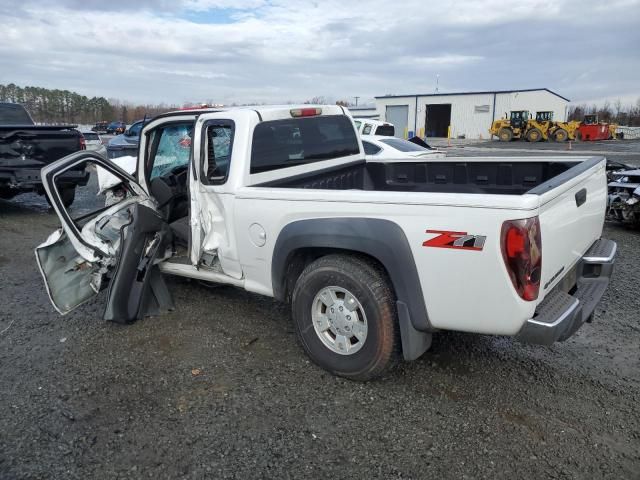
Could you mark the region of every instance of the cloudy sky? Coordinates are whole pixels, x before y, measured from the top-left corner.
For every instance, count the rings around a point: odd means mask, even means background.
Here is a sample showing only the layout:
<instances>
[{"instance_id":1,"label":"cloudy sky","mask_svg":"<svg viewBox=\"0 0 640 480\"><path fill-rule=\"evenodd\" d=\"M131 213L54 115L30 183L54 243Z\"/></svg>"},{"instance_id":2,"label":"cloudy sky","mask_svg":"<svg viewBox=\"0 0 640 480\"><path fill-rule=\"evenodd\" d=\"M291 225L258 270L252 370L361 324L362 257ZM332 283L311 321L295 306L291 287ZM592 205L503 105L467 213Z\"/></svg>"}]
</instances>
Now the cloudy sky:
<instances>
[{"instance_id":1,"label":"cloudy sky","mask_svg":"<svg viewBox=\"0 0 640 480\"><path fill-rule=\"evenodd\" d=\"M389 93L433 93L438 75L440 92L547 87L577 102L619 98L633 103L640 95L640 0L516 0L510 8L505 0L425 0L386 1L314 0L132 0L127 2L107 0L0 0L0 82L75 90L80 93L148 103L180 103L212 100L221 103L302 101L319 95L331 99L366 99Z\"/></svg>"}]
</instances>

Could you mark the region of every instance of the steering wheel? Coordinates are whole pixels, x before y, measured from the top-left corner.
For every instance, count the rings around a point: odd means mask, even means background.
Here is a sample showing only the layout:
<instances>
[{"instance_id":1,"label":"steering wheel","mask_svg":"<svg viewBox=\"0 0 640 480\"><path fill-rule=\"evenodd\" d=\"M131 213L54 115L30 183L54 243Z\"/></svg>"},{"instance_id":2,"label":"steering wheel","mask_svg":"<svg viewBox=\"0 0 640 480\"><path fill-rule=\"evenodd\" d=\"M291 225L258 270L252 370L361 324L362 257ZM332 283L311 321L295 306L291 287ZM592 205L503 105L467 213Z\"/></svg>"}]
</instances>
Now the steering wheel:
<instances>
[{"instance_id":1,"label":"steering wheel","mask_svg":"<svg viewBox=\"0 0 640 480\"><path fill-rule=\"evenodd\" d=\"M181 165L174 168L164 175L154 178L150 183L150 189L151 193L158 203L160 209L164 211L166 218L170 221L172 216L172 212L177 202L188 197L188 193L186 185L188 170L187 165Z\"/></svg>"}]
</instances>

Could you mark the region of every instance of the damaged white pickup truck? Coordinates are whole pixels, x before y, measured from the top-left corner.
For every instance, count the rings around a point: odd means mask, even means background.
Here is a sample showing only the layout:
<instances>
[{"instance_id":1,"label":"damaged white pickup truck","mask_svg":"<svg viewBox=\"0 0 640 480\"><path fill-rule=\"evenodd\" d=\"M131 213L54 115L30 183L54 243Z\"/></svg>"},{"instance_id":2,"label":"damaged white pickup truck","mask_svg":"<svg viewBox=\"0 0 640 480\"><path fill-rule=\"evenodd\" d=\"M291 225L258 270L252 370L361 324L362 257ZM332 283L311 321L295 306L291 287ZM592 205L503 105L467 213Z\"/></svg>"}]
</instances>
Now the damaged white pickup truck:
<instances>
[{"instance_id":1,"label":"damaged white pickup truck","mask_svg":"<svg viewBox=\"0 0 640 480\"><path fill-rule=\"evenodd\" d=\"M53 305L64 315L108 287L105 319L125 323L174 307L162 276L169 274L228 284L291 303L293 321L303 348L317 364L338 375L365 381L380 374L400 355L411 361L428 349L434 332L449 330L513 336L523 341L548 345L569 338L591 315L609 283L617 245L601 237L607 194L604 157L457 158L367 162L350 114L340 106L297 106L173 112L153 119L142 131L136 168L133 175L89 151L70 155L42 169L42 179L63 226L35 251ZM74 219L63 204L56 180L79 166L115 177L108 206Z\"/></svg>"}]
</instances>

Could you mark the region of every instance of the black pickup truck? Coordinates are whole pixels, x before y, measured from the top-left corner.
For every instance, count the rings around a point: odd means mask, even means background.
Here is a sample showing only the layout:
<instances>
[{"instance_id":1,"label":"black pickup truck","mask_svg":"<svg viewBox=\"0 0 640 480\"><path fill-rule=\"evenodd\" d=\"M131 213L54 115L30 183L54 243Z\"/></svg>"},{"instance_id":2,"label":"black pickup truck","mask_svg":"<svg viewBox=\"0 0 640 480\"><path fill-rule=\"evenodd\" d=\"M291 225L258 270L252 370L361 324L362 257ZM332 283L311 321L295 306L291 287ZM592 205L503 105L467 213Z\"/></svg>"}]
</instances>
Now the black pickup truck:
<instances>
[{"instance_id":1,"label":"black pickup truck","mask_svg":"<svg viewBox=\"0 0 640 480\"><path fill-rule=\"evenodd\" d=\"M55 126L35 125L31 117L22 105L11 103L0 103L0 198L9 199L21 193L33 191L41 195L45 194L40 175L41 168L61 158L85 148L84 138L74 125L59 125ZM80 170L70 170L59 181L62 186L61 195L64 204L68 206L72 204L75 197L76 185L86 185L90 173Z\"/></svg>"}]
</instances>

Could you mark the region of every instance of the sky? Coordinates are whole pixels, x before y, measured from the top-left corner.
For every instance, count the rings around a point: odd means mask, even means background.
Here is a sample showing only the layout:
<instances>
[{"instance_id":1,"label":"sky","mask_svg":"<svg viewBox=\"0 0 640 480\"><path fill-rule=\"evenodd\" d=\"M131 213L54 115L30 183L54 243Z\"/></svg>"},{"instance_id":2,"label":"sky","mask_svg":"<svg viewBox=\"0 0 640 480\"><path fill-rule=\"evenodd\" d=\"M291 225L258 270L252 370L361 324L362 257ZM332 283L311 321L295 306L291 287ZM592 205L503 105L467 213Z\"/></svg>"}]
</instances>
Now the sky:
<instances>
[{"instance_id":1,"label":"sky","mask_svg":"<svg viewBox=\"0 0 640 480\"><path fill-rule=\"evenodd\" d=\"M328 101L360 99L361 105L380 95L425 93L448 92L537 88L546 87L580 104L620 99L625 103L635 103L640 93L640 0L519 0L515 2L456 0L355 1L345 0L134 0L129 2L101 0L0 0L0 82L72 90L88 96L101 96L139 103L176 104L211 101L217 103L278 103L303 101L320 96Z\"/></svg>"}]
</instances>

